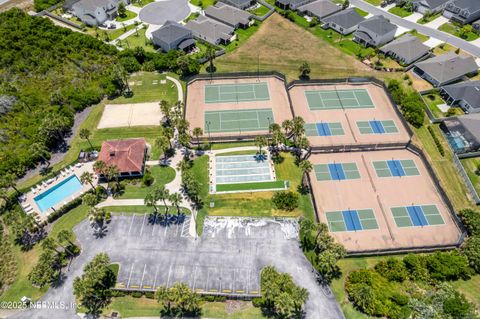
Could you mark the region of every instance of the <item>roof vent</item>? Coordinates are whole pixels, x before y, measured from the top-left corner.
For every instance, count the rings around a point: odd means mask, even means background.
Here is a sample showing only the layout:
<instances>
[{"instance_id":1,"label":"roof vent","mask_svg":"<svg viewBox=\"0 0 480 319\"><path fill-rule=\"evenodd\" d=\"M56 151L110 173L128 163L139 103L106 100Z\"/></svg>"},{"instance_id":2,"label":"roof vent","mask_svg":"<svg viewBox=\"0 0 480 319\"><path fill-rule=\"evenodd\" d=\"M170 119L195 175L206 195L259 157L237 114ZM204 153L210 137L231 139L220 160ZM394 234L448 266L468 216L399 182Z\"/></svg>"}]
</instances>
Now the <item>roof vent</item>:
<instances>
[{"instance_id":1,"label":"roof vent","mask_svg":"<svg viewBox=\"0 0 480 319\"><path fill-rule=\"evenodd\" d=\"M111 156L109 157L114 157L115 155L115 151L113 150L111 150L109 154Z\"/></svg>"}]
</instances>

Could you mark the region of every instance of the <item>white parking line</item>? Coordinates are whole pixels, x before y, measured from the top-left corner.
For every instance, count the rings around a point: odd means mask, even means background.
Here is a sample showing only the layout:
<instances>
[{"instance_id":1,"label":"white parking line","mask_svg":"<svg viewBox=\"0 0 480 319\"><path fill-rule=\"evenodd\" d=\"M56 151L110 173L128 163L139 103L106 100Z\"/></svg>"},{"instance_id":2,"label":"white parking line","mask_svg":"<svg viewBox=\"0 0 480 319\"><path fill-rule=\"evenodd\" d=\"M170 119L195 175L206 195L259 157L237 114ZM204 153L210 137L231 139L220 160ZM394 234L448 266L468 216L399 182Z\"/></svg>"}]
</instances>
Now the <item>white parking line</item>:
<instances>
[{"instance_id":1,"label":"white parking line","mask_svg":"<svg viewBox=\"0 0 480 319\"><path fill-rule=\"evenodd\" d=\"M151 234L153 238L154 234L156 224L157 214L155 214L153 222L152 232Z\"/></svg>"},{"instance_id":2,"label":"white parking line","mask_svg":"<svg viewBox=\"0 0 480 319\"><path fill-rule=\"evenodd\" d=\"M148 265L144 264L144 268L142 277L141 282L139 287L140 287L141 290L143 286L143 283L145 275L146 267Z\"/></svg>"},{"instance_id":3,"label":"white parking line","mask_svg":"<svg viewBox=\"0 0 480 319\"><path fill-rule=\"evenodd\" d=\"M129 237L132 228L135 217L135 215L133 215L131 223L129 228L128 235Z\"/></svg>"},{"instance_id":4,"label":"white parking line","mask_svg":"<svg viewBox=\"0 0 480 319\"><path fill-rule=\"evenodd\" d=\"M128 288L130 284L132 274L134 266L134 264L133 262L131 268L130 272L129 277L127 284L126 288L127 287Z\"/></svg>"},{"instance_id":5,"label":"white parking line","mask_svg":"<svg viewBox=\"0 0 480 319\"><path fill-rule=\"evenodd\" d=\"M194 276L193 284L192 286L192 290L196 291L195 290L196 286L196 281L197 275L198 265L195 265L194 273L193 277Z\"/></svg>"},{"instance_id":6,"label":"white parking line","mask_svg":"<svg viewBox=\"0 0 480 319\"><path fill-rule=\"evenodd\" d=\"M145 222L147 214L146 212L144 215L144 219L143 220L141 229L140 233L140 237L142 235Z\"/></svg>"},{"instance_id":7,"label":"white parking line","mask_svg":"<svg viewBox=\"0 0 480 319\"><path fill-rule=\"evenodd\" d=\"M169 287L169 283L172 269L172 264L170 264L168 275L166 285L166 287Z\"/></svg>"},{"instance_id":8,"label":"white parking line","mask_svg":"<svg viewBox=\"0 0 480 319\"><path fill-rule=\"evenodd\" d=\"M156 288L157 290L156 285L157 278L159 267L157 264L155 273L154 282L152 288L156 290Z\"/></svg>"}]
</instances>

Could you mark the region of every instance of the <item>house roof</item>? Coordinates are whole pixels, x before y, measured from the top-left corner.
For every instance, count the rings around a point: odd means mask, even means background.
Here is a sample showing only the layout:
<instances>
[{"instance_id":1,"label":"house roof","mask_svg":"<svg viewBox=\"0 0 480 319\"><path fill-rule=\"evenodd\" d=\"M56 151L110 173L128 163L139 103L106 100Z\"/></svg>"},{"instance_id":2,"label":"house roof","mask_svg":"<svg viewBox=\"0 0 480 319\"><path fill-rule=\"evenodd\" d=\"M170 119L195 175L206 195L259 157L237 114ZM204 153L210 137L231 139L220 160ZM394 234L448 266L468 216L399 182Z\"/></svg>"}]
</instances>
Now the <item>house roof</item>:
<instances>
[{"instance_id":1,"label":"house roof","mask_svg":"<svg viewBox=\"0 0 480 319\"><path fill-rule=\"evenodd\" d=\"M213 39L221 39L226 40L230 39L232 34L234 33L234 29L231 27L217 21L204 16L200 15L197 19L188 21L185 27L205 37Z\"/></svg>"},{"instance_id":2,"label":"house roof","mask_svg":"<svg viewBox=\"0 0 480 319\"><path fill-rule=\"evenodd\" d=\"M387 19L384 16L380 15L376 15L358 24L362 27L369 33L373 33L368 35L372 36L372 34L375 34L379 36L382 36L391 32L397 29L397 26L393 24Z\"/></svg>"},{"instance_id":3,"label":"house roof","mask_svg":"<svg viewBox=\"0 0 480 319\"><path fill-rule=\"evenodd\" d=\"M448 82L449 81L478 70L478 66L472 56L464 56L458 55L453 52L448 52L448 53L428 59L424 61L416 63L415 66L436 80L440 83Z\"/></svg>"},{"instance_id":4,"label":"house roof","mask_svg":"<svg viewBox=\"0 0 480 319\"><path fill-rule=\"evenodd\" d=\"M325 22L332 23L334 23L346 29L348 29L352 27L357 25L362 22L365 21L365 18L359 15L357 11L353 8L349 8L345 10L343 10L330 16L325 19Z\"/></svg>"},{"instance_id":5,"label":"house roof","mask_svg":"<svg viewBox=\"0 0 480 319\"><path fill-rule=\"evenodd\" d=\"M252 1L250 0L222 0L225 2L233 3L235 5L239 6L243 6L248 4Z\"/></svg>"},{"instance_id":6,"label":"house roof","mask_svg":"<svg viewBox=\"0 0 480 319\"><path fill-rule=\"evenodd\" d=\"M444 125L447 127L450 132L457 131L461 133L462 135L471 145L478 146L480 145L480 112L451 118L444 121Z\"/></svg>"},{"instance_id":7,"label":"house roof","mask_svg":"<svg viewBox=\"0 0 480 319\"><path fill-rule=\"evenodd\" d=\"M454 6L460 8L461 10L468 9L469 12L472 13L476 12L480 10L480 1L476 0L454 0L452 3Z\"/></svg>"},{"instance_id":8,"label":"house roof","mask_svg":"<svg viewBox=\"0 0 480 319\"><path fill-rule=\"evenodd\" d=\"M409 34L405 34L391 42L382 47L380 50L386 53L391 52L407 61L413 61L423 56L429 52L429 47L423 44L420 39L413 35Z\"/></svg>"},{"instance_id":9,"label":"house roof","mask_svg":"<svg viewBox=\"0 0 480 319\"><path fill-rule=\"evenodd\" d=\"M301 6L297 9L301 12L308 11L315 15L315 16L322 17L328 16L341 10L341 7L333 3L329 0L318 0L311 3L304 5Z\"/></svg>"},{"instance_id":10,"label":"house roof","mask_svg":"<svg viewBox=\"0 0 480 319\"><path fill-rule=\"evenodd\" d=\"M73 6L82 8L85 11L94 11L99 7L106 7L111 2L108 0L80 0L73 5Z\"/></svg>"},{"instance_id":11,"label":"house roof","mask_svg":"<svg viewBox=\"0 0 480 319\"><path fill-rule=\"evenodd\" d=\"M167 43L170 43L182 38L187 37L191 34L191 31L182 25L174 21L168 20L162 27L152 33L152 37L163 41Z\"/></svg>"},{"instance_id":12,"label":"house roof","mask_svg":"<svg viewBox=\"0 0 480 319\"><path fill-rule=\"evenodd\" d=\"M469 82L464 82L456 84L444 86L442 88L447 94L455 100L463 100L468 103L471 107L476 108L480 108L480 81L467 81Z\"/></svg>"},{"instance_id":13,"label":"house roof","mask_svg":"<svg viewBox=\"0 0 480 319\"><path fill-rule=\"evenodd\" d=\"M179 42L178 48L182 50L186 48L195 44L195 41L192 39L187 39L183 40L180 44Z\"/></svg>"},{"instance_id":14,"label":"house roof","mask_svg":"<svg viewBox=\"0 0 480 319\"><path fill-rule=\"evenodd\" d=\"M98 160L107 164L107 166L111 165L115 165L118 169L120 173L125 172L131 172L142 171L145 158L145 153L146 141L142 138L138 138L134 139L114 140L104 141L102 144L101 150L99 154Z\"/></svg>"},{"instance_id":15,"label":"house roof","mask_svg":"<svg viewBox=\"0 0 480 319\"><path fill-rule=\"evenodd\" d=\"M413 3L417 3L422 2L426 3L429 8L434 9L452 0L414 0Z\"/></svg>"},{"instance_id":16,"label":"house roof","mask_svg":"<svg viewBox=\"0 0 480 319\"><path fill-rule=\"evenodd\" d=\"M231 25L244 24L248 24L253 15L245 11L239 9L235 7L224 3L219 2L214 5L208 7L205 11L205 15L213 18L217 20Z\"/></svg>"}]
</instances>

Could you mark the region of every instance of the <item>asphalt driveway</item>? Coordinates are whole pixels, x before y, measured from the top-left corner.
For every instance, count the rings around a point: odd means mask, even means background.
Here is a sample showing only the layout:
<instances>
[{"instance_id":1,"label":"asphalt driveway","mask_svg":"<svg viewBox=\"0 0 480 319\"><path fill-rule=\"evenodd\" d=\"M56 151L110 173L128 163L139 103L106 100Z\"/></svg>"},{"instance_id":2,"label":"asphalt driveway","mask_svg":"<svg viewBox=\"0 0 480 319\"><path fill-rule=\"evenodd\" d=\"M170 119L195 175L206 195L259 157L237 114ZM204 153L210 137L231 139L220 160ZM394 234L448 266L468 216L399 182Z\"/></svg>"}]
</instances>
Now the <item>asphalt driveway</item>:
<instances>
[{"instance_id":1,"label":"asphalt driveway","mask_svg":"<svg viewBox=\"0 0 480 319\"><path fill-rule=\"evenodd\" d=\"M153 291L160 285L170 286L177 282L184 282L200 293L235 295L258 295L260 290L259 279L260 270L267 265L274 265L281 271L290 273L297 284L309 290L310 297L306 305L307 318L343 318L343 314L329 288L320 286L316 281L310 265L299 247L296 220L286 219L206 218L203 236L196 240L188 235L189 216L171 221L168 225L161 221L153 220L147 215L113 216L107 236L96 239L87 221L82 222L74 229L82 246L82 253L73 263L61 287L50 289L42 299L44 306L40 309L32 309L17 314L11 318L38 318L53 319L76 318L75 311L71 309L57 309L68 307L74 300L72 293L73 278L81 274L83 266L95 255L101 252L107 252L113 262L121 264L116 288Z\"/></svg>"}]
</instances>

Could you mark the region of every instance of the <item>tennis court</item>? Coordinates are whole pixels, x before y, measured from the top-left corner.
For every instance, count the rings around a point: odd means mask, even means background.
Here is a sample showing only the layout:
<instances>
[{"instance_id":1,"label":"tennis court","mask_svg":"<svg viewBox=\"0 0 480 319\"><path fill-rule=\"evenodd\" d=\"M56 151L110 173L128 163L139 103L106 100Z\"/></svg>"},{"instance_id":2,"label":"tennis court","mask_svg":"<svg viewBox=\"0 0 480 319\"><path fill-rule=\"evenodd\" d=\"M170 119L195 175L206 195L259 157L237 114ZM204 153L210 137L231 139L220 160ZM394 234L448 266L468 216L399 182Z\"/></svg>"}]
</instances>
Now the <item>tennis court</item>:
<instances>
[{"instance_id":1,"label":"tennis court","mask_svg":"<svg viewBox=\"0 0 480 319\"><path fill-rule=\"evenodd\" d=\"M398 133L398 129L394 121L392 120L381 120L383 121L375 120L371 120L369 121L357 121L357 127L358 127L361 134L389 134Z\"/></svg>"},{"instance_id":2,"label":"tennis court","mask_svg":"<svg viewBox=\"0 0 480 319\"><path fill-rule=\"evenodd\" d=\"M378 177L389 177L416 176L421 175L414 161L409 159L407 160L397 160L377 161L373 161L372 163Z\"/></svg>"},{"instance_id":3,"label":"tennis court","mask_svg":"<svg viewBox=\"0 0 480 319\"><path fill-rule=\"evenodd\" d=\"M373 102L367 90L365 89L342 89L340 90L323 90L305 91L305 94L310 110L354 109L365 108L374 108Z\"/></svg>"},{"instance_id":4,"label":"tennis court","mask_svg":"<svg viewBox=\"0 0 480 319\"><path fill-rule=\"evenodd\" d=\"M393 216L396 224L399 227L420 227L432 225L441 225L445 224L445 223L436 205L411 205L413 206L392 207L391 210Z\"/></svg>"},{"instance_id":5,"label":"tennis court","mask_svg":"<svg viewBox=\"0 0 480 319\"><path fill-rule=\"evenodd\" d=\"M216 174L216 184L225 184L259 182L271 181L274 180L272 175L268 157L263 156L260 158L256 155L236 155L232 156L216 156L216 164L215 168Z\"/></svg>"},{"instance_id":6,"label":"tennis court","mask_svg":"<svg viewBox=\"0 0 480 319\"><path fill-rule=\"evenodd\" d=\"M314 165L314 170L318 181L341 180L347 180L358 179L360 178L360 174L356 163L352 162L353 163L336 163L322 164Z\"/></svg>"},{"instance_id":7,"label":"tennis court","mask_svg":"<svg viewBox=\"0 0 480 319\"><path fill-rule=\"evenodd\" d=\"M378 224L376 220L375 215L372 209L352 210L348 210L340 211L326 212L326 216L328 223L329 229L333 232L352 231L356 231L378 229Z\"/></svg>"},{"instance_id":8,"label":"tennis court","mask_svg":"<svg viewBox=\"0 0 480 319\"><path fill-rule=\"evenodd\" d=\"M328 123L312 123L306 124L304 125L305 129L305 132L306 136L335 136L344 135L345 133L342 126L340 122L332 122Z\"/></svg>"},{"instance_id":9,"label":"tennis court","mask_svg":"<svg viewBox=\"0 0 480 319\"><path fill-rule=\"evenodd\" d=\"M213 111L205 111L205 128L207 133L232 132L257 131L268 131L270 124L275 122L272 109L250 109L246 110L235 110Z\"/></svg>"},{"instance_id":10,"label":"tennis court","mask_svg":"<svg viewBox=\"0 0 480 319\"><path fill-rule=\"evenodd\" d=\"M205 103L217 103L240 102L262 101L266 101L270 100L268 85L266 82L257 82L255 83L247 83L225 84L211 84L205 85Z\"/></svg>"}]
</instances>

